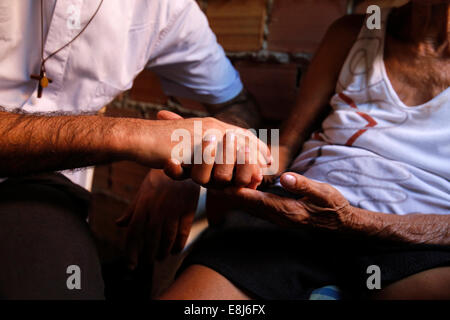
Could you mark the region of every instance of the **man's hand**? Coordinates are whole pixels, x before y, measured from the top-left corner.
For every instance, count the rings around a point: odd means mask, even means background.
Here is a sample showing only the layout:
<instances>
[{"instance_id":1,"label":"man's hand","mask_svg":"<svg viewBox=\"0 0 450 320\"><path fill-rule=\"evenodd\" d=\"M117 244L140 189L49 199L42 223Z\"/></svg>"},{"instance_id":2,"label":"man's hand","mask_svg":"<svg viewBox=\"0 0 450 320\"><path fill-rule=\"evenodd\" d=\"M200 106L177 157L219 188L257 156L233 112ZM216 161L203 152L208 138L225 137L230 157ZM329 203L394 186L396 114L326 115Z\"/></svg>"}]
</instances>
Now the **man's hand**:
<instances>
[{"instance_id":1,"label":"man's hand","mask_svg":"<svg viewBox=\"0 0 450 320\"><path fill-rule=\"evenodd\" d=\"M169 178L160 170L152 169L144 180L134 201L122 217L117 220L118 226L127 227L125 251L130 269L134 269L141 258L151 263L154 259L162 259L171 254L179 253L184 247L189 235L198 201L200 187L191 180L174 181ZM145 253L144 257L140 257L141 253Z\"/></svg>"},{"instance_id":2,"label":"man's hand","mask_svg":"<svg viewBox=\"0 0 450 320\"><path fill-rule=\"evenodd\" d=\"M237 153L232 155L256 156L258 161L270 162L270 153L267 145L249 131L220 121L213 118L190 119L152 120L90 116L47 116L4 112L0 110L0 177L7 177L29 174L38 172L64 170L123 160L136 161L153 168L163 168L172 158L173 148L179 143L172 141L173 132L187 132L192 140L186 141L188 150L192 155L194 150L209 148L210 155L214 154L227 138L236 132L236 143L231 143L227 146ZM204 162L187 166L193 179L200 184L209 183L214 163L214 156L210 156L213 161L209 163ZM198 142L194 138L195 124L201 124L202 129L196 134L201 136ZM242 184L251 184L248 175L240 175L243 179ZM256 177L260 172L254 168L251 177ZM231 161L231 168L235 167L236 161ZM180 164L177 169L184 171ZM213 130L214 134L204 134ZM227 166L226 174L231 169Z\"/></svg>"},{"instance_id":3,"label":"man's hand","mask_svg":"<svg viewBox=\"0 0 450 320\"><path fill-rule=\"evenodd\" d=\"M135 268L139 262L141 253L146 262L151 262L156 258L163 259L171 253L177 253L182 250L189 235L198 199L200 188L194 181L200 184L216 187L225 186L233 183L234 185L256 189L262 179L258 166L251 163L235 164L236 159L230 159L223 164L215 164L213 170L213 164L206 166L207 171L202 165L185 166L168 160L164 167L164 172L175 180L171 179L164 175L162 170L151 170L144 180L134 201L121 218L117 220L118 226L127 227L125 249L130 269ZM158 114L158 119L167 121L183 119L178 115L165 110ZM226 139L224 148L227 148ZM203 149L209 146L204 144Z\"/></svg>"},{"instance_id":4,"label":"man's hand","mask_svg":"<svg viewBox=\"0 0 450 320\"><path fill-rule=\"evenodd\" d=\"M203 119L196 119L203 122L203 132L213 128L218 134L214 135L204 136L201 146L202 156L207 149L212 158L209 163L204 161L190 165L186 165L171 157L167 158L164 162L164 171L170 177L176 180L181 180L189 178L201 185L208 187L224 187L232 184L242 187L256 188L262 182L262 168L272 162L269 149L266 144L260 140L250 132L244 129L233 126L212 118L207 118ZM158 113L158 119L164 122L175 121L187 121L191 119L184 120L177 114L167 111L162 111ZM162 142L156 147L167 149L167 145ZM221 161L217 161L218 156L222 157ZM194 149L200 147L194 145Z\"/></svg>"},{"instance_id":5,"label":"man's hand","mask_svg":"<svg viewBox=\"0 0 450 320\"><path fill-rule=\"evenodd\" d=\"M248 212L277 224L284 226L303 226L305 225L332 230L351 228L353 217L352 208L347 200L343 197L341 193L330 185L313 181L303 176L293 173L286 173L281 176L280 181L284 188L293 194L293 198L282 197L272 194L246 188L236 189L228 189L226 192L231 202L242 209L247 209Z\"/></svg>"}]
</instances>

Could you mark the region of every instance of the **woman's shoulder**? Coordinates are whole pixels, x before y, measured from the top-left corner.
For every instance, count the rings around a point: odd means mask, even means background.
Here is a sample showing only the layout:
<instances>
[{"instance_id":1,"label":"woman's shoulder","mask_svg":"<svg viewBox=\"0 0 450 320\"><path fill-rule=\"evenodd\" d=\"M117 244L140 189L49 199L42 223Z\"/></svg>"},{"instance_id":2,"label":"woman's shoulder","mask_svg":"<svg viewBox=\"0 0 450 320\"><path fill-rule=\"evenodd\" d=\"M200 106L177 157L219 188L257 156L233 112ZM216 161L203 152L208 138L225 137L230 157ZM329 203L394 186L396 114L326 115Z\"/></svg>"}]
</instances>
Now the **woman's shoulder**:
<instances>
[{"instance_id":1,"label":"woman's shoulder","mask_svg":"<svg viewBox=\"0 0 450 320\"><path fill-rule=\"evenodd\" d=\"M362 27L366 17L366 15L360 14L352 14L350 15L346 15L341 17L333 22L328 29L328 33L332 33L333 35L337 36L344 41L347 39L355 39L358 35Z\"/></svg>"},{"instance_id":2,"label":"woman's shoulder","mask_svg":"<svg viewBox=\"0 0 450 320\"><path fill-rule=\"evenodd\" d=\"M333 52L332 59L334 64L340 68L357 39L365 20L365 15L359 15L355 14L353 15L347 15L338 19L331 24L321 42L320 48L327 53L325 59L330 60L329 52Z\"/></svg>"}]
</instances>

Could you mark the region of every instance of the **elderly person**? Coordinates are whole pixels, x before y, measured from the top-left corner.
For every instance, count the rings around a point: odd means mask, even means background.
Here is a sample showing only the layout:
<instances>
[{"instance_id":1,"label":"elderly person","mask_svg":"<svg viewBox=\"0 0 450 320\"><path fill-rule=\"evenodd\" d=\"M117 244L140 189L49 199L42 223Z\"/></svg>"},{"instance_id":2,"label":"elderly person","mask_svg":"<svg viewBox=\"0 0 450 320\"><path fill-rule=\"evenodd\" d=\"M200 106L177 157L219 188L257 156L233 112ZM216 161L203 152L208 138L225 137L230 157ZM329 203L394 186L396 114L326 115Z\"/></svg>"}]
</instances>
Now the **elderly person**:
<instances>
[{"instance_id":1,"label":"elderly person","mask_svg":"<svg viewBox=\"0 0 450 320\"><path fill-rule=\"evenodd\" d=\"M297 103L281 134L280 145L280 165L286 167L301 146L302 150L276 184L261 190L231 189L217 195L225 204L210 206L211 221L215 223L204 235L185 261L175 282L163 295L163 299L306 299L315 288L336 284L346 298L450 298L450 151L450 88L450 2L446 0L413 0L407 4L391 10L383 10L381 29L368 30L363 16L353 15L341 18L330 27L302 82ZM370 278L372 268L380 270L381 290L371 290ZM326 114L320 130L313 132L313 124ZM226 204L230 210L223 216L217 210Z\"/></svg>"}]
</instances>

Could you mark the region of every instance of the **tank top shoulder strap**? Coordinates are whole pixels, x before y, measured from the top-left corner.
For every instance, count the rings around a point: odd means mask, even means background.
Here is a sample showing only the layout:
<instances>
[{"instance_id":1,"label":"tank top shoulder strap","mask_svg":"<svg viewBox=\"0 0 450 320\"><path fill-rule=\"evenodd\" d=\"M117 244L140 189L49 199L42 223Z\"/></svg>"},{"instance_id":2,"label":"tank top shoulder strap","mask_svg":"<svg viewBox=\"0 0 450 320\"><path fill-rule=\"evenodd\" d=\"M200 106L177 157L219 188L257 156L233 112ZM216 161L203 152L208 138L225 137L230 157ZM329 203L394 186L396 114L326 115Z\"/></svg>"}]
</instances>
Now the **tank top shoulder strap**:
<instances>
[{"instance_id":1,"label":"tank top shoulder strap","mask_svg":"<svg viewBox=\"0 0 450 320\"><path fill-rule=\"evenodd\" d=\"M391 9L383 9L381 12L381 27L378 29L369 29L367 26L367 16L364 21L357 38L346 59L340 73L336 88L336 92L341 92L345 90L353 90L361 87L364 81L367 86L382 79L383 75L380 66L383 62L384 44L387 20Z\"/></svg>"}]
</instances>

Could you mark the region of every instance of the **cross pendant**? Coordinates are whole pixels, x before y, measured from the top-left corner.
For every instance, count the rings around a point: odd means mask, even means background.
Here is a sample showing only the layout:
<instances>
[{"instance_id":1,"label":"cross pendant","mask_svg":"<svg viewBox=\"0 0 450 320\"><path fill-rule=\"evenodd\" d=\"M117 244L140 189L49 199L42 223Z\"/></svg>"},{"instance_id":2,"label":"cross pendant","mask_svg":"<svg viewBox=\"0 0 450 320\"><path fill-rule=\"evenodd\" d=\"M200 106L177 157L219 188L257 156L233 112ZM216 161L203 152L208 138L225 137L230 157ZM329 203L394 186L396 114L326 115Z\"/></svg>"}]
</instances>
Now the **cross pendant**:
<instances>
[{"instance_id":1,"label":"cross pendant","mask_svg":"<svg viewBox=\"0 0 450 320\"><path fill-rule=\"evenodd\" d=\"M43 89L47 87L50 84L48 83L52 83L52 79L48 78L46 75L45 69L43 68L42 67L39 75L33 74L30 75L30 78L38 81L38 88L37 97L40 98L42 97Z\"/></svg>"}]
</instances>

